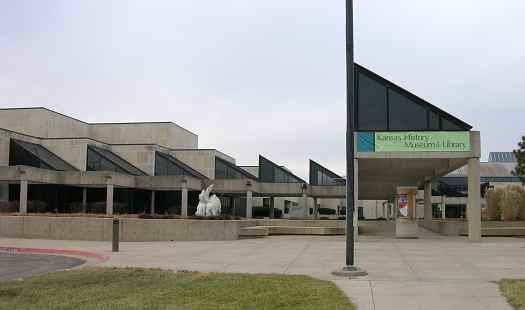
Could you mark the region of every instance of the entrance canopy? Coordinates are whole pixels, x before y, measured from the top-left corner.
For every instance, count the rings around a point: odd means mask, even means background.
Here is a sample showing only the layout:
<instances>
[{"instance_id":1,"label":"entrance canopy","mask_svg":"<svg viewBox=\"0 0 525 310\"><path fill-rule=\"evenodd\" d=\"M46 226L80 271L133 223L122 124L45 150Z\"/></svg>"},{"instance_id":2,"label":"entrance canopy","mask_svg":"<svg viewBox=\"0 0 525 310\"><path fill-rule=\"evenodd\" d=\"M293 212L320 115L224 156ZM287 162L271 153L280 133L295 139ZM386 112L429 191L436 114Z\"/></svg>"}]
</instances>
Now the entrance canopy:
<instances>
[{"instance_id":1,"label":"entrance canopy","mask_svg":"<svg viewBox=\"0 0 525 310\"><path fill-rule=\"evenodd\" d=\"M354 115L357 128L355 135L355 161L358 184L358 198L362 200L391 199L396 193L396 186L421 186L425 182L445 175L467 164L470 158L480 158L480 147L479 132L471 132L472 126L367 69L356 64L355 68L356 114Z\"/></svg>"}]
</instances>

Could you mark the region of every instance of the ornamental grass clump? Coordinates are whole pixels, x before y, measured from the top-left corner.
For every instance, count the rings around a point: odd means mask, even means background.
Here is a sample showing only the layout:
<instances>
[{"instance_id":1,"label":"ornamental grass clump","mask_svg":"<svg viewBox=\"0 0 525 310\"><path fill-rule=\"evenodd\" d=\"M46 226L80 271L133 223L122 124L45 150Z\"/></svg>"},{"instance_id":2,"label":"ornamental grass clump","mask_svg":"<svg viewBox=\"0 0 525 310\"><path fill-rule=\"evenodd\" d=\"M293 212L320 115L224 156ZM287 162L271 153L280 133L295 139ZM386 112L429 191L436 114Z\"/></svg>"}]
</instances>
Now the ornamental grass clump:
<instances>
[{"instance_id":1,"label":"ornamental grass clump","mask_svg":"<svg viewBox=\"0 0 525 310\"><path fill-rule=\"evenodd\" d=\"M486 195L487 207L486 215L488 220L501 220L501 208L502 198L505 190L502 188L495 188L497 189L492 189L488 191Z\"/></svg>"},{"instance_id":2,"label":"ornamental grass clump","mask_svg":"<svg viewBox=\"0 0 525 310\"><path fill-rule=\"evenodd\" d=\"M522 210L525 204L525 191L523 187L516 185L506 187L502 196L501 201L501 218L505 221L513 221L517 220L523 214Z\"/></svg>"}]
</instances>

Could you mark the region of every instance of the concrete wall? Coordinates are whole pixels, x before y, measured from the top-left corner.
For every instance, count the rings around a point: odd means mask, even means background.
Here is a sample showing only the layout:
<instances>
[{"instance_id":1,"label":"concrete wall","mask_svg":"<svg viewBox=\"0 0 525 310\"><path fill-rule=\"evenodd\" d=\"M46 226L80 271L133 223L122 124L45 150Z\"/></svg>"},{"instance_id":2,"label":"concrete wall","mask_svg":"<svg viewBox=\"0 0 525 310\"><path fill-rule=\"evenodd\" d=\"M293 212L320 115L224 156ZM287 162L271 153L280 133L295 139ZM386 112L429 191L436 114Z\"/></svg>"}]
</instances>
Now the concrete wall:
<instances>
[{"instance_id":1,"label":"concrete wall","mask_svg":"<svg viewBox=\"0 0 525 310\"><path fill-rule=\"evenodd\" d=\"M88 124L43 108L36 108L34 109L0 109L0 127L21 133L38 137L52 138L57 137L88 137Z\"/></svg>"},{"instance_id":2,"label":"concrete wall","mask_svg":"<svg viewBox=\"0 0 525 310\"><path fill-rule=\"evenodd\" d=\"M239 228L247 226L255 226L256 221L224 221L202 220L150 220L126 218L121 220L120 231L121 241L199 241L232 240L239 239ZM0 237L13 238L72 240L109 241L112 237L112 218L91 218L24 216L0 216Z\"/></svg>"},{"instance_id":3,"label":"concrete wall","mask_svg":"<svg viewBox=\"0 0 525 310\"><path fill-rule=\"evenodd\" d=\"M155 148L150 145L112 145L111 148L112 151L133 165L146 173L150 175L154 175L155 169Z\"/></svg>"},{"instance_id":4,"label":"concrete wall","mask_svg":"<svg viewBox=\"0 0 525 310\"><path fill-rule=\"evenodd\" d=\"M239 167L256 177L258 177L259 171L259 167L257 166L241 166Z\"/></svg>"},{"instance_id":5,"label":"concrete wall","mask_svg":"<svg viewBox=\"0 0 525 310\"><path fill-rule=\"evenodd\" d=\"M112 124L90 124L90 137L111 144L156 144L170 148L183 148L196 149L198 146L198 136L183 128L173 123L165 122L167 123L134 123Z\"/></svg>"},{"instance_id":6,"label":"concrete wall","mask_svg":"<svg viewBox=\"0 0 525 310\"><path fill-rule=\"evenodd\" d=\"M10 139L9 141L10 136L9 132L2 130L0 130L0 166L8 166L9 164L9 153Z\"/></svg>"},{"instance_id":7,"label":"concrete wall","mask_svg":"<svg viewBox=\"0 0 525 310\"><path fill-rule=\"evenodd\" d=\"M423 227L441 235L454 236L458 236L463 233L467 231L467 221L455 220L452 221L448 220L434 220L432 221L418 221L419 226Z\"/></svg>"},{"instance_id":8,"label":"concrete wall","mask_svg":"<svg viewBox=\"0 0 525 310\"><path fill-rule=\"evenodd\" d=\"M158 144L169 148L196 149L198 146L198 136L195 134L171 122L145 123L124 123L90 124L81 121L44 108L28 108L26 109L0 109L0 127L20 133L42 138L90 138L110 144Z\"/></svg>"},{"instance_id":9,"label":"concrete wall","mask_svg":"<svg viewBox=\"0 0 525 310\"><path fill-rule=\"evenodd\" d=\"M215 158L216 154L215 150L175 150L170 152L171 155L180 160L191 167L207 177L211 179L215 179Z\"/></svg>"},{"instance_id":10,"label":"concrete wall","mask_svg":"<svg viewBox=\"0 0 525 310\"><path fill-rule=\"evenodd\" d=\"M385 206L385 210L383 210L383 202L385 202L385 200L360 200L358 205L363 207L363 215L365 219L369 219L386 218L386 212L388 211L386 207Z\"/></svg>"},{"instance_id":11,"label":"concrete wall","mask_svg":"<svg viewBox=\"0 0 525 310\"><path fill-rule=\"evenodd\" d=\"M88 139L45 139L41 140L41 145L42 145L55 154L76 168L82 171L86 171L87 153L87 147L88 143L99 145L101 144Z\"/></svg>"}]
</instances>

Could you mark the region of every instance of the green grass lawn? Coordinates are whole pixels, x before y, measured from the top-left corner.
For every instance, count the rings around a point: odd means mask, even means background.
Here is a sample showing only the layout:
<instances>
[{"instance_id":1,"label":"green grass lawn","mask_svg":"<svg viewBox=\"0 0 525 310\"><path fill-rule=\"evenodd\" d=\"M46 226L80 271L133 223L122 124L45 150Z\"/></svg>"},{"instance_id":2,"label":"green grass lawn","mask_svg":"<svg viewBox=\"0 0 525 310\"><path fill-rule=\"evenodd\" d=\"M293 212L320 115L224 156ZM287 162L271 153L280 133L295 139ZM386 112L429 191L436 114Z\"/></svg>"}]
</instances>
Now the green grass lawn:
<instances>
[{"instance_id":1,"label":"green grass lawn","mask_svg":"<svg viewBox=\"0 0 525 310\"><path fill-rule=\"evenodd\" d=\"M510 304L517 310L525 310L525 280L511 280L505 279L500 282L500 288L504 295L507 299Z\"/></svg>"},{"instance_id":2,"label":"green grass lawn","mask_svg":"<svg viewBox=\"0 0 525 310\"><path fill-rule=\"evenodd\" d=\"M0 309L73 309L77 310L84 309L189 309L313 309L355 309L342 292L331 282L318 280L307 276L236 274L215 273L173 272L148 269L84 268L20 280L0 282Z\"/></svg>"}]
</instances>

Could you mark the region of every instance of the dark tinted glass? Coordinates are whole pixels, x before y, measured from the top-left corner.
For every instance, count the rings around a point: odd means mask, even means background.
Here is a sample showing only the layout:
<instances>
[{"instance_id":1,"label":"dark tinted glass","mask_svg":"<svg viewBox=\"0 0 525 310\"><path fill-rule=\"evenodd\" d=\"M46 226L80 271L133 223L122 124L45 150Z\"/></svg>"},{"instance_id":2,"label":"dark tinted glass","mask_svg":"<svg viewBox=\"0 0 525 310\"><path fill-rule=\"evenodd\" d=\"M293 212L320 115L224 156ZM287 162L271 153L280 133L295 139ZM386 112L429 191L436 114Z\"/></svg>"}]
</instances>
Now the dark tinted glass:
<instances>
[{"instance_id":1,"label":"dark tinted glass","mask_svg":"<svg viewBox=\"0 0 525 310\"><path fill-rule=\"evenodd\" d=\"M432 111L429 111L429 129L432 130L439 130L440 128L440 116L436 113Z\"/></svg>"},{"instance_id":2,"label":"dark tinted glass","mask_svg":"<svg viewBox=\"0 0 525 310\"><path fill-rule=\"evenodd\" d=\"M188 176L192 176L201 179L207 179L207 177L192 168L178 159L171 155L166 153L160 152L155 152L155 175L171 175Z\"/></svg>"},{"instance_id":3,"label":"dark tinted glass","mask_svg":"<svg viewBox=\"0 0 525 310\"><path fill-rule=\"evenodd\" d=\"M261 156L259 158L259 179L261 182L272 183L305 183L303 180L297 177L290 172Z\"/></svg>"},{"instance_id":4,"label":"dark tinted glass","mask_svg":"<svg viewBox=\"0 0 525 310\"><path fill-rule=\"evenodd\" d=\"M310 185L344 185L345 181L343 178L322 166L318 164L313 161L310 161Z\"/></svg>"},{"instance_id":5,"label":"dark tinted glass","mask_svg":"<svg viewBox=\"0 0 525 310\"><path fill-rule=\"evenodd\" d=\"M246 171L227 161L217 157L215 159L215 179L242 179L246 178L255 179L255 177Z\"/></svg>"},{"instance_id":6,"label":"dark tinted glass","mask_svg":"<svg viewBox=\"0 0 525 310\"><path fill-rule=\"evenodd\" d=\"M442 117L442 130L455 130L459 131L463 130L460 126L444 117Z\"/></svg>"},{"instance_id":7,"label":"dark tinted glass","mask_svg":"<svg viewBox=\"0 0 525 310\"><path fill-rule=\"evenodd\" d=\"M389 120L390 130L424 130L428 128L427 123L427 112L425 108L419 104L404 96L395 91L389 89L389 113L390 111Z\"/></svg>"},{"instance_id":8,"label":"dark tinted glass","mask_svg":"<svg viewBox=\"0 0 525 310\"><path fill-rule=\"evenodd\" d=\"M10 143L10 165L23 165L46 169L59 171L78 170L47 149L40 145L20 140L12 139Z\"/></svg>"},{"instance_id":9,"label":"dark tinted glass","mask_svg":"<svg viewBox=\"0 0 525 310\"><path fill-rule=\"evenodd\" d=\"M178 175L182 176L187 175L192 175L177 163L171 160L170 156L166 154L161 154L157 151L155 154L155 175Z\"/></svg>"},{"instance_id":10,"label":"dark tinted glass","mask_svg":"<svg viewBox=\"0 0 525 310\"><path fill-rule=\"evenodd\" d=\"M112 171L121 173L125 174L140 175L146 175L144 173L120 157L109 150L98 147L92 145L88 145L87 156L87 171Z\"/></svg>"},{"instance_id":11,"label":"dark tinted glass","mask_svg":"<svg viewBox=\"0 0 525 310\"><path fill-rule=\"evenodd\" d=\"M358 106L358 126L359 130L387 130L387 108L386 87L373 79L361 73L358 76L358 94L357 98Z\"/></svg>"}]
</instances>

